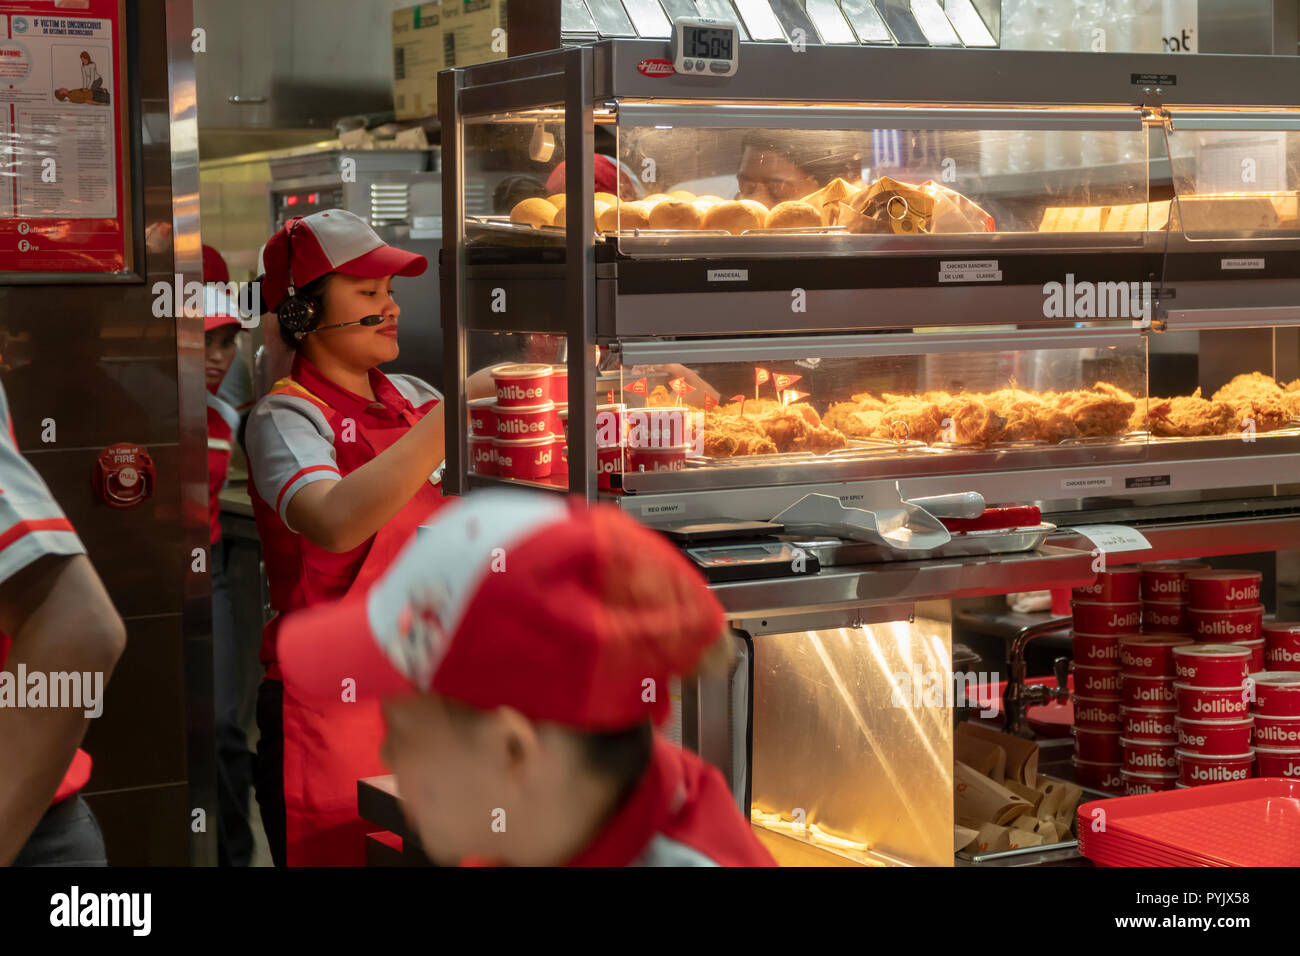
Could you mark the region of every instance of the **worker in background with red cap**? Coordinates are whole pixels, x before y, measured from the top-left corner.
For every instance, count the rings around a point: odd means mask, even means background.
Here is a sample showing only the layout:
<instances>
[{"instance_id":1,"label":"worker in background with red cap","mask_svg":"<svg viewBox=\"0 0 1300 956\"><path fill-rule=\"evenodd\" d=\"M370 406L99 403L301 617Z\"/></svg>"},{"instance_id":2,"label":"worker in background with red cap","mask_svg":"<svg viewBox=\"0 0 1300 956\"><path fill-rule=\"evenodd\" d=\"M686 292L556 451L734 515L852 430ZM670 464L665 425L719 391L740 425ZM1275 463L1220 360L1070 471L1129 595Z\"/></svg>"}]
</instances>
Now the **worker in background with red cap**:
<instances>
[{"instance_id":1,"label":"worker in background with red cap","mask_svg":"<svg viewBox=\"0 0 1300 956\"><path fill-rule=\"evenodd\" d=\"M711 666L727 643L723 612L702 578L665 539L608 505L592 506L555 496L505 490L478 492L442 509L386 573L364 593L287 617L280 634L280 662L287 686L302 698L336 702L353 694L358 704L383 698L388 731L383 757L392 766L407 815L428 855L439 864L486 863L522 865L775 865L744 819L719 771L653 731L670 712L669 680Z\"/></svg>"}]
</instances>

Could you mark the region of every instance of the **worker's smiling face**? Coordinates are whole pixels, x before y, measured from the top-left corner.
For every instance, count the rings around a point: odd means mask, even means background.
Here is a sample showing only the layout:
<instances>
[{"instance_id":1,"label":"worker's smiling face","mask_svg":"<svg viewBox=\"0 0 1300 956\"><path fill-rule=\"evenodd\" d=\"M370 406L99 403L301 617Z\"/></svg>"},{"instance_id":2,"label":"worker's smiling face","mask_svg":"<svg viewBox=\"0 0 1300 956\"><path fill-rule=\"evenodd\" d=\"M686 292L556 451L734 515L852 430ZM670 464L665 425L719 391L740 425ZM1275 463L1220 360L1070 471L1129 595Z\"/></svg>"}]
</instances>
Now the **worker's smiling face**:
<instances>
[{"instance_id":1,"label":"worker's smiling face","mask_svg":"<svg viewBox=\"0 0 1300 956\"><path fill-rule=\"evenodd\" d=\"M368 369L395 360L399 353L397 333L400 310L393 293L391 276L378 278L361 278L338 273L329 281L324 294L324 314L317 331L306 338L304 344L310 360L312 353L328 353L348 366ZM357 322L370 315L382 315L383 323L374 326L354 325L336 329L331 327Z\"/></svg>"},{"instance_id":2,"label":"worker's smiling face","mask_svg":"<svg viewBox=\"0 0 1300 956\"><path fill-rule=\"evenodd\" d=\"M762 202L770 208L780 202L798 199L819 189L818 181L788 159L775 152L748 146L744 152L738 174L739 192L736 199L752 199Z\"/></svg>"}]
</instances>

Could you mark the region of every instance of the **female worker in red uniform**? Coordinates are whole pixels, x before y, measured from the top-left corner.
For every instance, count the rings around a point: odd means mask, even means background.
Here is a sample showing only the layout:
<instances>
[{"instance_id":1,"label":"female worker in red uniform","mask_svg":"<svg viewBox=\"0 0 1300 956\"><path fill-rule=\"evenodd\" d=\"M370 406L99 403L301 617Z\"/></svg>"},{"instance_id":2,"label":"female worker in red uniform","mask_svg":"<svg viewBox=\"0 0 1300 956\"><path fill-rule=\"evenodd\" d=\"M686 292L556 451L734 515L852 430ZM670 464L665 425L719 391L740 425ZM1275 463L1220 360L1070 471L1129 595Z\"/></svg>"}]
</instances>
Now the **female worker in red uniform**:
<instances>
[{"instance_id":1,"label":"female worker in red uniform","mask_svg":"<svg viewBox=\"0 0 1300 956\"><path fill-rule=\"evenodd\" d=\"M425 518L443 503L439 484L444 458L444 428L440 393L417 377L383 374L377 367L396 358L399 308L392 295L392 277L420 275L428 265L424 257L388 246L357 215L335 209L288 221L263 247L262 300L295 354L291 374L277 383L252 411L244 438L250 465L250 490L275 616L265 628L261 655L266 671L257 706L261 738L254 768L255 788L273 857L278 865L361 865L364 860L364 826L356 814L356 779L382 772L377 753L382 733L379 709L373 702L357 702L345 685L333 701L303 701L284 689L277 662L277 636L284 613L363 591L383 571Z\"/></svg>"},{"instance_id":2,"label":"female worker in red uniform","mask_svg":"<svg viewBox=\"0 0 1300 956\"><path fill-rule=\"evenodd\" d=\"M403 798L403 812L435 863L603 866L771 866L773 859L752 832L719 770L652 730L670 714L670 678L731 666L713 658L730 640L722 610L700 574L666 539L609 505L590 506L537 492L479 491L442 510L369 592L287 617L280 640L286 686L305 699L326 699L349 677L355 681L361 701L383 697L388 733L384 749Z\"/></svg>"}]
</instances>

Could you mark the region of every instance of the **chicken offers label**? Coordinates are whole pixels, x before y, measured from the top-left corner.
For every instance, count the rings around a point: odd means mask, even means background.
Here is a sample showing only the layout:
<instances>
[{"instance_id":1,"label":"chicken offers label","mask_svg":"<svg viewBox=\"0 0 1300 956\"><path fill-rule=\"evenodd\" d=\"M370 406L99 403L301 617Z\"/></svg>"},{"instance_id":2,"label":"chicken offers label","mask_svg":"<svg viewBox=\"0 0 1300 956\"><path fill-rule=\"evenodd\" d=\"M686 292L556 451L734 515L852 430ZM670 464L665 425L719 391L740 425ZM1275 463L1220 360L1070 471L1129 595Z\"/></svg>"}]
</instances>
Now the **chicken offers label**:
<instances>
[{"instance_id":1,"label":"chicken offers label","mask_svg":"<svg viewBox=\"0 0 1300 956\"><path fill-rule=\"evenodd\" d=\"M155 466L149 454L140 446L130 443L117 443L106 448L96 459L92 482L97 497L110 507L127 508L137 505L152 495L156 482Z\"/></svg>"}]
</instances>

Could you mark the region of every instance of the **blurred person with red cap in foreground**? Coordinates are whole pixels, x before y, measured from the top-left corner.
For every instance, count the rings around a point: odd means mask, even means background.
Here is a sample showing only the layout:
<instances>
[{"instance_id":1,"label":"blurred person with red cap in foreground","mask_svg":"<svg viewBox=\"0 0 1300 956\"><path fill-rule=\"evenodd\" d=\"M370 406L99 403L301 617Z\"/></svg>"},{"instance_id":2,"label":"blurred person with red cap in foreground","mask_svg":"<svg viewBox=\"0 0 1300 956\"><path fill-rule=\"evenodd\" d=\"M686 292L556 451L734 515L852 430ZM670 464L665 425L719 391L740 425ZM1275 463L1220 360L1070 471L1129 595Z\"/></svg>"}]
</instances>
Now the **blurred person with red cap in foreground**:
<instances>
[{"instance_id":1,"label":"blurred person with red cap in foreground","mask_svg":"<svg viewBox=\"0 0 1300 956\"><path fill-rule=\"evenodd\" d=\"M261 741L254 762L254 783L272 855L278 865L362 865L366 827L356 813L356 778L378 773L382 720L377 704L329 707L301 700L281 684L277 638L285 613L362 592L379 577L426 517L443 503L440 484L444 458L444 424L440 393L414 376L381 373L379 366L396 358L399 309L392 288L394 276L417 276L428 267L424 257L386 245L362 219L347 211L333 209L290 220L269 239L262 252L261 297L293 355L292 369L253 408L244 437L250 468L249 490L261 540L274 617L264 631L261 658L267 670L256 703Z\"/></svg>"},{"instance_id":2,"label":"blurred person with red cap in foreground","mask_svg":"<svg viewBox=\"0 0 1300 956\"><path fill-rule=\"evenodd\" d=\"M668 715L670 678L731 667L723 612L698 572L662 537L607 505L592 506L555 496L503 490L475 493L441 511L369 591L287 617L280 634L280 660L287 687L298 697L336 702L354 692L357 706L382 698L388 732L383 755L395 774L405 811L426 853L438 864L650 866L775 865L739 811L720 772L653 731Z\"/></svg>"}]
</instances>

